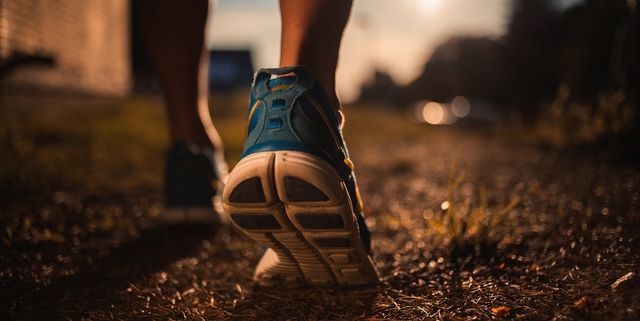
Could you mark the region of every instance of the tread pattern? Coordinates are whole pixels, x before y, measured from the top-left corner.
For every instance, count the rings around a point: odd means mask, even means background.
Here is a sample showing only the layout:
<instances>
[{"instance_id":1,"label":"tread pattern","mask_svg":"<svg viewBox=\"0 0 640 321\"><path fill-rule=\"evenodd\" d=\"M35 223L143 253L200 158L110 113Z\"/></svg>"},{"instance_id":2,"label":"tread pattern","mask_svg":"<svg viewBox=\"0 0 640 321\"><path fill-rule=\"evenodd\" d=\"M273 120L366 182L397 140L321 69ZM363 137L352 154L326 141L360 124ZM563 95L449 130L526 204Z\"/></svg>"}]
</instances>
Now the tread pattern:
<instances>
[{"instance_id":1,"label":"tread pattern","mask_svg":"<svg viewBox=\"0 0 640 321\"><path fill-rule=\"evenodd\" d=\"M284 286L369 284L377 281L377 273L361 242L357 224L346 188L331 165L314 156L300 152L278 151L256 153L244 158L231 173L224 192L223 204L233 223L249 237L271 249L276 255L266 254L258 265L254 278L260 284L269 286L280 285Z\"/></svg>"},{"instance_id":2,"label":"tread pattern","mask_svg":"<svg viewBox=\"0 0 640 321\"><path fill-rule=\"evenodd\" d=\"M290 176L286 176L284 179L284 183L287 196L288 200L294 202L309 202L320 201L320 202L329 200L328 196L323 193L317 188L311 184L299 178L294 177Z\"/></svg>"},{"instance_id":3,"label":"tread pattern","mask_svg":"<svg viewBox=\"0 0 640 321\"><path fill-rule=\"evenodd\" d=\"M246 203L260 203L265 202L265 196L262 187L261 182L259 177L252 177L240 183L233 191L230 196L230 200L233 202Z\"/></svg>"}]
</instances>

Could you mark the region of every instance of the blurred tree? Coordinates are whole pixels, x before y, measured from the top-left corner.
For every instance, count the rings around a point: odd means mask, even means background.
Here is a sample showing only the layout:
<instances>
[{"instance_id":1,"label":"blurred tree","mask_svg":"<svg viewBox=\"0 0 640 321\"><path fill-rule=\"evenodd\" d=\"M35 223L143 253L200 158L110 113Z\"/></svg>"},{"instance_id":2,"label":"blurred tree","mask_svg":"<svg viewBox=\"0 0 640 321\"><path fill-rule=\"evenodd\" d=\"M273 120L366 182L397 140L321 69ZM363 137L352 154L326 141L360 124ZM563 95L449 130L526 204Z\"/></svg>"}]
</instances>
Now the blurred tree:
<instances>
[{"instance_id":1,"label":"blurred tree","mask_svg":"<svg viewBox=\"0 0 640 321\"><path fill-rule=\"evenodd\" d=\"M400 88L388 73L380 70L375 70L373 78L364 84L361 89L359 100L363 102L379 104L386 106L393 107L399 106L397 103L400 97Z\"/></svg>"},{"instance_id":2,"label":"blurred tree","mask_svg":"<svg viewBox=\"0 0 640 321\"><path fill-rule=\"evenodd\" d=\"M595 106L598 93L620 85L615 83L620 81L620 71L612 64L620 64L621 52L623 46L620 33L625 26L628 14L626 0L589 0L582 5L571 8L564 13L561 22L562 45L559 53L560 63L559 73L561 81L567 85L571 92L572 98L588 105Z\"/></svg>"},{"instance_id":3,"label":"blurred tree","mask_svg":"<svg viewBox=\"0 0 640 321\"><path fill-rule=\"evenodd\" d=\"M625 99L635 110L635 117L634 126L637 136L640 136L640 107L638 99L640 92L640 23L638 16L640 13L640 9L636 0L626 0L626 7L626 14L623 14L623 19L619 20L615 27L610 68L609 72L611 89L615 90L619 90L625 93Z\"/></svg>"},{"instance_id":4,"label":"blurred tree","mask_svg":"<svg viewBox=\"0 0 640 321\"><path fill-rule=\"evenodd\" d=\"M620 95L637 110L639 69L638 8L636 0L512 0L512 14L503 37L498 40L482 38L459 37L453 38L439 46L427 61L422 74L413 82L401 89L401 97L404 102L426 99L445 101L459 95L489 99L503 107L503 116L514 115L533 124L544 110L561 95L564 106L573 105L589 106L591 110L585 111L593 117L603 113L603 100L608 100L605 113L618 113L618 118L627 117L622 106L615 103ZM640 128L640 112L636 112L636 128Z\"/></svg>"},{"instance_id":5,"label":"blurred tree","mask_svg":"<svg viewBox=\"0 0 640 321\"><path fill-rule=\"evenodd\" d=\"M487 38L458 37L451 39L436 49L425 65L423 72L419 77L404 88L403 93L404 100L427 99L441 101L445 101L459 95L483 98L501 102L504 98L505 76L502 45L497 41Z\"/></svg>"},{"instance_id":6,"label":"blurred tree","mask_svg":"<svg viewBox=\"0 0 640 321\"><path fill-rule=\"evenodd\" d=\"M533 120L538 115L538 105L541 100L550 100L554 95L559 82L558 75L559 60L558 55L562 42L560 18L551 1L545 0L514 0L512 10L512 15L503 39L504 47L504 61L509 87L504 89L510 103L507 107L512 111L522 113L524 119Z\"/></svg>"}]
</instances>

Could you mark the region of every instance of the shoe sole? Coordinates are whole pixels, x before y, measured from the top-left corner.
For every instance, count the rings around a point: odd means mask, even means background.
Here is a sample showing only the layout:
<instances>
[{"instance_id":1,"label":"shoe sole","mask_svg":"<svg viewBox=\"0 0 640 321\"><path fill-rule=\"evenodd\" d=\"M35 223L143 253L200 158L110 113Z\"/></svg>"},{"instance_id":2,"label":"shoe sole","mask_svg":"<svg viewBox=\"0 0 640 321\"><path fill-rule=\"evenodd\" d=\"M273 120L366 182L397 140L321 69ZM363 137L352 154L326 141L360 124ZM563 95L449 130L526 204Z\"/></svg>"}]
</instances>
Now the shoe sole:
<instances>
[{"instance_id":1,"label":"shoe sole","mask_svg":"<svg viewBox=\"0 0 640 321\"><path fill-rule=\"evenodd\" d=\"M378 274L361 241L357 223L346 186L331 165L318 157L302 152L284 151L254 153L241 160L230 174L223 195L223 206L229 221L255 241L272 249L277 255L277 264L263 268L259 264L253 279L264 286L282 285L287 286L322 285L354 285L371 284L378 281Z\"/></svg>"}]
</instances>

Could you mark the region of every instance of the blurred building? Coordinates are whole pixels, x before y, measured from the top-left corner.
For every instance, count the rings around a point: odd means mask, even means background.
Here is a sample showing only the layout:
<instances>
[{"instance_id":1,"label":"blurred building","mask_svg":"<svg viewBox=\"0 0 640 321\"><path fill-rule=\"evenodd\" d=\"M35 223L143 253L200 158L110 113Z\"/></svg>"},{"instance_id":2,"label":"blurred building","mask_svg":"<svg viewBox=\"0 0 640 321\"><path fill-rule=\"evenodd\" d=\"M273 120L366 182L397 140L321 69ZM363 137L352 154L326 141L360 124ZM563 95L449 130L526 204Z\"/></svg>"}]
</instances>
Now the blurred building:
<instances>
[{"instance_id":1,"label":"blurred building","mask_svg":"<svg viewBox=\"0 0 640 321\"><path fill-rule=\"evenodd\" d=\"M241 89L250 87L253 77L254 69L250 50L212 50L210 53L209 76L209 88L216 90Z\"/></svg>"},{"instance_id":2,"label":"blurred building","mask_svg":"<svg viewBox=\"0 0 640 321\"><path fill-rule=\"evenodd\" d=\"M3 88L15 89L63 91L105 95L122 95L128 92L131 80L130 73L130 5L128 0L0 0L0 79Z\"/></svg>"}]
</instances>

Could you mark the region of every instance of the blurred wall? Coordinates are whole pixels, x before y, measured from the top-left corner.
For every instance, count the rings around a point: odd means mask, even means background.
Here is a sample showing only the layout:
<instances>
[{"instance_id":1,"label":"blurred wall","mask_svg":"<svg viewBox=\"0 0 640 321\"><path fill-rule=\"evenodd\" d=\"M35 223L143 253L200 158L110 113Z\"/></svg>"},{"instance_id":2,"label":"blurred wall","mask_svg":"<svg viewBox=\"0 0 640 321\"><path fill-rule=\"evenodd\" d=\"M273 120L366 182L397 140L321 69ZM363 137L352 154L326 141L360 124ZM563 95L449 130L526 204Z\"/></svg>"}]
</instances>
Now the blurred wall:
<instances>
[{"instance_id":1,"label":"blurred wall","mask_svg":"<svg viewBox=\"0 0 640 321\"><path fill-rule=\"evenodd\" d=\"M105 95L124 95L130 87L130 70L129 1L123 0L0 0L0 59L2 63L2 74L1 79L4 91L42 89L47 90L76 92Z\"/></svg>"}]
</instances>

